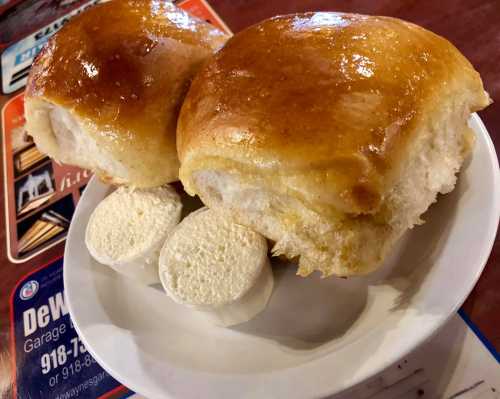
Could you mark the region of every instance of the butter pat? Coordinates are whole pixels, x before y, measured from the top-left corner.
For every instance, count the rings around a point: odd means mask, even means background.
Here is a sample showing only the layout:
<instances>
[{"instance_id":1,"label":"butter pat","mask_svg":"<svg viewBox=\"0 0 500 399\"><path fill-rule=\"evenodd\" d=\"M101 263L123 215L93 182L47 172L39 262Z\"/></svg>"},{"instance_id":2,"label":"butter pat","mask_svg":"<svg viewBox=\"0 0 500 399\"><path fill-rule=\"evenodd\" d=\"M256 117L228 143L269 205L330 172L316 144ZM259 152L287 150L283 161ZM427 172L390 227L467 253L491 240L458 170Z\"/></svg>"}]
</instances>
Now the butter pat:
<instances>
[{"instance_id":1,"label":"butter pat","mask_svg":"<svg viewBox=\"0 0 500 399\"><path fill-rule=\"evenodd\" d=\"M271 295L274 283L271 268L267 254L267 243L263 236L243 226L235 224L227 217L206 208L202 208L186 217L170 234L161 251L159 263L160 279L167 294L176 302L190 307L203 314L217 325L230 326L248 321L265 308Z\"/></svg>"},{"instance_id":2,"label":"butter pat","mask_svg":"<svg viewBox=\"0 0 500 399\"><path fill-rule=\"evenodd\" d=\"M182 208L179 196L171 186L163 186L150 189L136 189L121 187L104 199L93 212L87 226L85 239L87 247L92 257L100 263L109 266L118 272L128 276L144 284L153 284L159 282L158 269L158 261L161 248L167 236L179 222Z\"/></svg>"}]
</instances>

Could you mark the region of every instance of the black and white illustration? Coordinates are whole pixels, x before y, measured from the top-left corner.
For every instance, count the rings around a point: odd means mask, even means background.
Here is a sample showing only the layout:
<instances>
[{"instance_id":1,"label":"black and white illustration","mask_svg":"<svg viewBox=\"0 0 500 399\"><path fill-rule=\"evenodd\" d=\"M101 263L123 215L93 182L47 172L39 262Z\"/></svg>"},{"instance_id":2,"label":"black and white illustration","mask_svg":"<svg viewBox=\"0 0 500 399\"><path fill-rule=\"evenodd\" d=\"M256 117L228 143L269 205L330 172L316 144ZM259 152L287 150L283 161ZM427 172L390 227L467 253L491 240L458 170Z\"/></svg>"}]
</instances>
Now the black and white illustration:
<instances>
[{"instance_id":1,"label":"black and white illustration","mask_svg":"<svg viewBox=\"0 0 500 399\"><path fill-rule=\"evenodd\" d=\"M51 164L47 164L47 165L32 172L23 178L17 181L15 185L16 205L16 211L18 216L24 215L32 210L37 208L51 199L55 194L55 183L53 173L53 169Z\"/></svg>"},{"instance_id":2,"label":"black and white illustration","mask_svg":"<svg viewBox=\"0 0 500 399\"><path fill-rule=\"evenodd\" d=\"M74 210L74 206L71 194L57 201L46 208L32 215L18 223L17 229L18 241L18 255L23 256L64 236L68 229L70 220Z\"/></svg>"}]
</instances>

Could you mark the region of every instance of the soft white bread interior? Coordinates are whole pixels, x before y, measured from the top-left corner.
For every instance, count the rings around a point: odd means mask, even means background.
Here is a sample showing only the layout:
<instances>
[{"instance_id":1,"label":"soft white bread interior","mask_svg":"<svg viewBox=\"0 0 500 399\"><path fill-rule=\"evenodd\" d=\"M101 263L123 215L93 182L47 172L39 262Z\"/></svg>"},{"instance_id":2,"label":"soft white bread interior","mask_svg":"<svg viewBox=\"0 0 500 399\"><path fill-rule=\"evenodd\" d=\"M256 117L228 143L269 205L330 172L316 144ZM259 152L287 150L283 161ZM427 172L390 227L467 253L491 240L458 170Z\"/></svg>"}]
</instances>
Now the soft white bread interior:
<instances>
[{"instance_id":1,"label":"soft white bread interior","mask_svg":"<svg viewBox=\"0 0 500 399\"><path fill-rule=\"evenodd\" d=\"M190 81L205 59L224 44L228 36L203 21L194 18L169 2L121 0L112 0L92 8L73 19L51 38L34 63L28 81L25 99L26 128L40 150L58 161L94 170L104 181L141 187L152 187L177 180L179 164L176 151L175 132L178 113Z\"/></svg>"},{"instance_id":2,"label":"soft white bread interior","mask_svg":"<svg viewBox=\"0 0 500 399\"><path fill-rule=\"evenodd\" d=\"M273 253L299 259L298 274L305 276L318 269L324 275L348 276L368 273L378 267L393 244L407 229L422 223L421 216L440 194L450 192L455 185L457 173L471 150L474 139L467 123L470 114L487 106L490 101L478 74L457 49L444 39L415 25L392 18L333 13L308 13L274 18L237 33L204 67L195 78L181 110L177 133L178 150L181 163L180 178L189 193L198 194L206 205L216 211L229 213L235 221L254 229L275 242Z\"/></svg>"},{"instance_id":3,"label":"soft white bread interior","mask_svg":"<svg viewBox=\"0 0 500 399\"><path fill-rule=\"evenodd\" d=\"M172 187L168 186L145 189L135 189L124 187L120 187L98 204L91 216L87 226L85 239L87 247L92 257L102 264L109 266L115 270L145 284L159 283L158 268L158 261L161 248L167 236L180 221L182 206L179 196Z\"/></svg>"},{"instance_id":4,"label":"soft white bread interior","mask_svg":"<svg viewBox=\"0 0 500 399\"><path fill-rule=\"evenodd\" d=\"M228 326L248 321L265 308L272 292L273 284L273 277L267 253L267 244L265 238L246 227L233 223L231 219L206 208L202 208L190 214L172 231L161 250L159 271L162 284L169 296L178 303L190 306L201 312L217 325Z\"/></svg>"}]
</instances>

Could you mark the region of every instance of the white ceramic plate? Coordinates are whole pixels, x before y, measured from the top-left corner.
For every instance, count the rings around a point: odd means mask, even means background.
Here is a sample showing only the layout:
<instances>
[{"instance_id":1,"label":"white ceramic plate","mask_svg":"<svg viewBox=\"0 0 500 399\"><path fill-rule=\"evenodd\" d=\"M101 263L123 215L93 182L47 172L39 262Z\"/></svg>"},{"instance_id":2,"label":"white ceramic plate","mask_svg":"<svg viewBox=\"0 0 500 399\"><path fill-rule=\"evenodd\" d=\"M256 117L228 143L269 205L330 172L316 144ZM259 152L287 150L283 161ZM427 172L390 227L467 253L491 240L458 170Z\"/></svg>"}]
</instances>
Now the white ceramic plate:
<instances>
[{"instance_id":1,"label":"white ceramic plate","mask_svg":"<svg viewBox=\"0 0 500 399\"><path fill-rule=\"evenodd\" d=\"M294 275L294 265L275 264L275 289L268 308L253 321L228 330L210 325L185 308L174 303L157 288L140 286L94 262L85 247L84 232L90 213L109 191L108 187L94 180L88 185L73 218L66 246L64 276L67 303L74 323L85 344L101 366L122 383L149 398L313 398L339 392L375 374L398 360L433 334L463 302L479 277L492 247L498 223L500 203L498 161L488 133L478 117L474 115L470 122L478 137L472 160L463 170L454 193L441 197L424 216L428 223L411 231L402 239L393 255L379 272L365 278L337 279L301 278Z\"/></svg>"}]
</instances>

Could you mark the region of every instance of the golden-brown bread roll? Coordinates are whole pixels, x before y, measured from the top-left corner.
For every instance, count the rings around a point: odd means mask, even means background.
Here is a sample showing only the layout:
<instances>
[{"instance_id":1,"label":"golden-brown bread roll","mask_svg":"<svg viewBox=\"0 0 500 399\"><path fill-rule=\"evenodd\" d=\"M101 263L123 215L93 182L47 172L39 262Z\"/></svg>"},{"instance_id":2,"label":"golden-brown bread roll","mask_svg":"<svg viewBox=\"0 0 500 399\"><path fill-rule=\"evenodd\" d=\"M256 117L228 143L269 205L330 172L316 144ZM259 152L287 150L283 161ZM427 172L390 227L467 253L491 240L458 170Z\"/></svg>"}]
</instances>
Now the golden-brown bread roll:
<instances>
[{"instance_id":1,"label":"golden-brown bread roll","mask_svg":"<svg viewBox=\"0 0 500 399\"><path fill-rule=\"evenodd\" d=\"M92 8L73 19L50 40L33 65L28 82L25 101L26 127L40 150L59 161L91 169L107 181L143 187L157 186L177 179L178 165L175 143L175 129L179 109L192 78L204 60L225 43L227 35L203 21L194 18L167 1L143 0L113 0Z\"/></svg>"},{"instance_id":2,"label":"golden-brown bread roll","mask_svg":"<svg viewBox=\"0 0 500 399\"><path fill-rule=\"evenodd\" d=\"M472 134L467 124L470 113L486 107L490 102L479 75L457 49L446 40L418 26L394 18L319 12L275 17L253 26L235 35L198 73L191 86L179 116L177 136L181 180L190 194L198 194L208 207L231 212L236 221L252 228L276 242L272 252L292 258L300 255L298 274L306 275L318 269L326 276L333 274L343 276L363 274L375 269L396 239L407 229L421 222L420 216L436 198L437 194L452 191L458 171L472 144Z\"/></svg>"}]
</instances>

